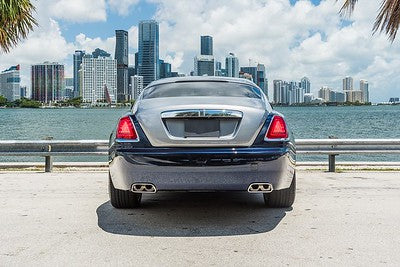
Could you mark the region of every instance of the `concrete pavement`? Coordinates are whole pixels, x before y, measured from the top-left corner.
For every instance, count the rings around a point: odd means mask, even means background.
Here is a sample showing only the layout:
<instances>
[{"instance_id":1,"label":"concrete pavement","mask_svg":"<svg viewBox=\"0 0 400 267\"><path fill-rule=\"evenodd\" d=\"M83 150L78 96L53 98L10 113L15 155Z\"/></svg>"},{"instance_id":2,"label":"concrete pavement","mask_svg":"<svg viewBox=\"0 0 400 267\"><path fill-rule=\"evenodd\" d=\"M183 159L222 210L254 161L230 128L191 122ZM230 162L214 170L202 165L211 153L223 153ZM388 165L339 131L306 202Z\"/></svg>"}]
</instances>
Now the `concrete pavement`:
<instances>
[{"instance_id":1,"label":"concrete pavement","mask_svg":"<svg viewBox=\"0 0 400 267\"><path fill-rule=\"evenodd\" d=\"M224 265L259 266L264 265L352 265L358 266L383 265L399 265L400 256L400 172L360 172L334 173L299 171L297 198L293 209L266 209L261 196L242 193L161 193L145 197L142 208L135 210L115 210L108 202L106 172L72 172L68 173L0 172L0 265L153 265L185 266Z\"/></svg>"}]
</instances>

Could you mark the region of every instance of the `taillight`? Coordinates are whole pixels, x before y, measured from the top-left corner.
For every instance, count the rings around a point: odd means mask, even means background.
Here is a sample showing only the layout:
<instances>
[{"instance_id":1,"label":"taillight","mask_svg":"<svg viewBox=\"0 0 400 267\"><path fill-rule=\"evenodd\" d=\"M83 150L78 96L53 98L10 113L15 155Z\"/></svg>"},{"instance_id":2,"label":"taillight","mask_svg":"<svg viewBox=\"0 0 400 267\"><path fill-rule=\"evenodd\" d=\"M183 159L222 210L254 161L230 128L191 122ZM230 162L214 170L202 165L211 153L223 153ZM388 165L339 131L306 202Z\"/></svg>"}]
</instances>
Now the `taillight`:
<instances>
[{"instance_id":1,"label":"taillight","mask_svg":"<svg viewBox=\"0 0 400 267\"><path fill-rule=\"evenodd\" d=\"M119 121L116 134L116 138L119 139L138 139L138 136L135 128L129 116L125 116L127 117L122 117Z\"/></svg>"},{"instance_id":2,"label":"taillight","mask_svg":"<svg viewBox=\"0 0 400 267\"><path fill-rule=\"evenodd\" d=\"M265 137L265 139L284 139L288 138L288 133L287 129L286 124L283 118L280 116L275 115L271 123L267 133Z\"/></svg>"}]
</instances>

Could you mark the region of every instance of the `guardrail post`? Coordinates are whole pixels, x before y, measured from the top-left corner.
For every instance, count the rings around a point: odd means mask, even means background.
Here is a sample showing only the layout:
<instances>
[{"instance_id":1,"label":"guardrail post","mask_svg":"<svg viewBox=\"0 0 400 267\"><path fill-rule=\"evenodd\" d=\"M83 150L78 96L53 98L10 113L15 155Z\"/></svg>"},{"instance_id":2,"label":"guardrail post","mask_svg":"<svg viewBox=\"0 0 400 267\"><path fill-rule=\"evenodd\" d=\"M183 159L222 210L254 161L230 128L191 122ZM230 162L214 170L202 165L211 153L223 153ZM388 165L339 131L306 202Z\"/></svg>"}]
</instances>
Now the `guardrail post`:
<instances>
[{"instance_id":1,"label":"guardrail post","mask_svg":"<svg viewBox=\"0 0 400 267\"><path fill-rule=\"evenodd\" d=\"M332 154L333 155L329 155L329 170L327 171L331 172L335 172L336 170L335 159L336 155Z\"/></svg>"},{"instance_id":2,"label":"guardrail post","mask_svg":"<svg viewBox=\"0 0 400 267\"><path fill-rule=\"evenodd\" d=\"M53 160L51 156L45 156L45 172L52 172L53 166ZM51 140L54 138L52 137L46 137L45 140ZM48 148L48 152L51 152L51 145L49 145Z\"/></svg>"}]
</instances>

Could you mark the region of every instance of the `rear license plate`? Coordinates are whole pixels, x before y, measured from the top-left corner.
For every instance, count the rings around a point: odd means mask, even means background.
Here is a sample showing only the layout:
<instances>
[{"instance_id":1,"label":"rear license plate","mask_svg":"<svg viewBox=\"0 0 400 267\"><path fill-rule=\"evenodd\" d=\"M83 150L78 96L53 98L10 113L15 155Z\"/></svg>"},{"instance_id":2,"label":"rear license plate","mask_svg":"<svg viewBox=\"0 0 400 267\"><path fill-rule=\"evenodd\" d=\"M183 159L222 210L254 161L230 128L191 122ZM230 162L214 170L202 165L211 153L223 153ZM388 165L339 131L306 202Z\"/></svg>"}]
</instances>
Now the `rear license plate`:
<instances>
[{"instance_id":1,"label":"rear license plate","mask_svg":"<svg viewBox=\"0 0 400 267\"><path fill-rule=\"evenodd\" d=\"M185 132L184 133L185 137L219 137L220 135L220 121L215 119L193 119L189 120L185 120L184 127Z\"/></svg>"}]
</instances>

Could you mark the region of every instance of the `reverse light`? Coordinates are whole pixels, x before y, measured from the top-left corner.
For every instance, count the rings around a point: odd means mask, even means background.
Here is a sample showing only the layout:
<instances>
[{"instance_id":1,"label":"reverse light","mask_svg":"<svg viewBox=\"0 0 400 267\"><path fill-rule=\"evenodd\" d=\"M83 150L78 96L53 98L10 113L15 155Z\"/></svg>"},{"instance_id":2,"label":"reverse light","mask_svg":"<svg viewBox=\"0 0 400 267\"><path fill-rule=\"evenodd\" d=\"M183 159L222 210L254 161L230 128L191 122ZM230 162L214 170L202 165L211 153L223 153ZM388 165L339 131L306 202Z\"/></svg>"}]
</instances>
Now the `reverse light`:
<instances>
[{"instance_id":1,"label":"reverse light","mask_svg":"<svg viewBox=\"0 0 400 267\"><path fill-rule=\"evenodd\" d=\"M267 133L265 137L265 139L287 139L288 137L288 133L287 129L286 124L283 118L280 116L275 115L273 118Z\"/></svg>"},{"instance_id":2,"label":"reverse light","mask_svg":"<svg viewBox=\"0 0 400 267\"><path fill-rule=\"evenodd\" d=\"M119 121L116 134L116 138L119 139L131 139L135 140L138 139L138 136L135 128L129 116L125 116L127 117L122 117Z\"/></svg>"}]
</instances>

